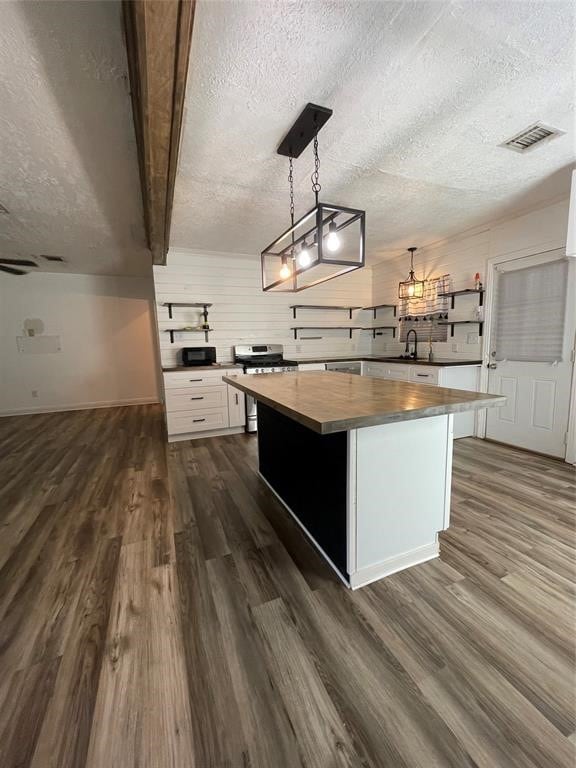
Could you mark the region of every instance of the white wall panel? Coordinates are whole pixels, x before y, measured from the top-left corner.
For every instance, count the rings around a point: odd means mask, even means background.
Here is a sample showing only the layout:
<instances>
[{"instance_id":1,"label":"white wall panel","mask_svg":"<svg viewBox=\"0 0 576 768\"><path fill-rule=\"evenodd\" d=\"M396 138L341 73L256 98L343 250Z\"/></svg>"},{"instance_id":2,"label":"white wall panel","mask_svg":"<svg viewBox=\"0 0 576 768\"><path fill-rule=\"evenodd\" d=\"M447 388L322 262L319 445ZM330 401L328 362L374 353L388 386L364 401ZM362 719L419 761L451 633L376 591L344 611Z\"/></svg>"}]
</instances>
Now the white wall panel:
<instances>
[{"instance_id":1,"label":"white wall panel","mask_svg":"<svg viewBox=\"0 0 576 768\"><path fill-rule=\"evenodd\" d=\"M418 278L424 277L428 279L450 273L454 290L474 287L474 274L480 271L482 283L485 283L486 262L489 255L489 230L452 240L431 247L419 249L415 254L415 271ZM409 254L405 253L392 260L380 263L373 267L373 304L392 304L397 302L398 282L405 279L409 270ZM455 326L455 335L451 339L449 328L447 342L433 342L434 354L441 358L455 358L480 359L482 353L481 338L475 343L468 343L469 334L478 334L478 327L474 325ZM449 311L450 320L474 319L479 297L473 296L456 297L454 310ZM391 341L389 336L376 337L373 353L388 352L396 354L402 350L405 345ZM419 334L419 355L427 354L427 338L425 332ZM382 311L378 318L385 319L390 318ZM455 344L459 345L457 353L453 348Z\"/></svg>"},{"instance_id":2,"label":"white wall panel","mask_svg":"<svg viewBox=\"0 0 576 768\"><path fill-rule=\"evenodd\" d=\"M371 349L371 332L354 330L352 341L345 330L304 331L302 335L322 338L311 340L293 338L292 326L320 325L324 326L371 325L371 312L354 312L351 321L346 311L299 310L295 321L289 305L294 304L313 304L366 306L371 303L372 280L370 268L365 268L300 293L266 293L262 291L259 256L236 254L204 254L191 251L171 250L168 256L168 266L154 266L154 275L161 355L164 368L176 364L178 350L184 346L216 346L218 362L231 362L233 346L238 344L277 343L284 345L285 356L312 357L328 355L368 354ZM183 302L207 301L213 304L209 311L209 323L213 329L206 344L202 333L185 334L176 337L172 345L166 328L197 324L200 318L198 312L192 309L173 309L174 317L170 321L167 308L161 305L166 301Z\"/></svg>"}]
</instances>

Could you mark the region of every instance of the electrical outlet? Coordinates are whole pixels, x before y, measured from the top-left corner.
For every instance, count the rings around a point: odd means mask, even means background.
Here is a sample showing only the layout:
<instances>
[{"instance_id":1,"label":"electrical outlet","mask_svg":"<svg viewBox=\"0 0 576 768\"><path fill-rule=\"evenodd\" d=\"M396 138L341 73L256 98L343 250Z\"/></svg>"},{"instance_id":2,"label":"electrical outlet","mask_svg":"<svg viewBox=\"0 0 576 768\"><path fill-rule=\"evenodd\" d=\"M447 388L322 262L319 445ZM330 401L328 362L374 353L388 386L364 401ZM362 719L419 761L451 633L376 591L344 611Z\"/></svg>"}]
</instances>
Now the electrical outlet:
<instances>
[{"instance_id":1,"label":"electrical outlet","mask_svg":"<svg viewBox=\"0 0 576 768\"><path fill-rule=\"evenodd\" d=\"M32 390L31 392L32 398L38 398L38 390Z\"/></svg>"},{"instance_id":2,"label":"electrical outlet","mask_svg":"<svg viewBox=\"0 0 576 768\"><path fill-rule=\"evenodd\" d=\"M300 345L296 345L296 352L299 353L301 352L302 348L302 346Z\"/></svg>"},{"instance_id":3,"label":"electrical outlet","mask_svg":"<svg viewBox=\"0 0 576 768\"><path fill-rule=\"evenodd\" d=\"M467 334L467 343L470 344L478 344L479 342L479 335L476 333L472 332Z\"/></svg>"},{"instance_id":4,"label":"electrical outlet","mask_svg":"<svg viewBox=\"0 0 576 768\"><path fill-rule=\"evenodd\" d=\"M452 343L452 353L453 351L455 353L459 351L459 345L456 343Z\"/></svg>"}]
</instances>

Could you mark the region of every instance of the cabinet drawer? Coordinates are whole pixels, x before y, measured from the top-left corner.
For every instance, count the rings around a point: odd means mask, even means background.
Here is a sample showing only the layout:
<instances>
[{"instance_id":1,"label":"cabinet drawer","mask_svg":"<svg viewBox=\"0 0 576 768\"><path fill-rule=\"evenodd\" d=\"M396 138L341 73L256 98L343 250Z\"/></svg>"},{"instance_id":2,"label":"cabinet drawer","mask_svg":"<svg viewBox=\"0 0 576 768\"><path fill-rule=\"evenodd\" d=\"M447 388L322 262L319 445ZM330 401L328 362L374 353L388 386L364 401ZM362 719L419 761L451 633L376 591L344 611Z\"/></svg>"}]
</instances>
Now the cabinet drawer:
<instances>
[{"instance_id":1,"label":"cabinet drawer","mask_svg":"<svg viewBox=\"0 0 576 768\"><path fill-rule=\"evenodd\" d=\"M417 383L436 385L438 384L438 368L419 366L415 366L411 368L410 375L410 380Z\"/></svg>"},{"instance_id":2,"label":"cabinet drawer","mask_svg":"<svg viewBox=\"0 0 576 768\"><path fill-rule=\"evenodd\" d=\"M228 414L227 409L218 409L199 411L176 411L167 413L167 426L169 434L178 434L220 429L224 429L228 427Z\"/></svg>"},{"instance_id":3,"label":"cabinet drawer","mask_svg":"<svg viewBox=\"0 0 576 768\"><path fill-rule=\"evenodd\" d=\"M185 410L209 409L227 406L227 396L226 385L222 385L210 387L192 386L188 388L183 388L171 389L166 391L166 410L169 412Z\"/></svg>"},{"instance_id":4,"label":"cabinet drawer","mask_svg":"<svg viewBox=\"0 0 576 768\"><path fill-rule=\"evenodd\" d=\"M228 375L236 373L241 373L241 369L220 369L216 371L195 371L192 367L189 371L182 371L163 373L165 389L174 389L188 387L202 387L223 384L222 377Z\"/></svg>"},{"instance_id":5,"label":"cabinet drawer","mask_svg":"<svg viewBox=\"0 0 576 768\"><path fill-rule=\"evenodd\" d=\"M387 369L386 377L391 379L408 381L410 378L410 366L391 364Z\"/></svg>"},{"instance_id":6,"label":"cabinet drawer","mask_svg":"<svg viewBox=\"0 0 576 768\"><path fill-rule=\"evenodd\" d=\"M387 367L385 364L373 363L363 363L362 374L366 376L387 378Z\"/></svg>"}]
</instances>

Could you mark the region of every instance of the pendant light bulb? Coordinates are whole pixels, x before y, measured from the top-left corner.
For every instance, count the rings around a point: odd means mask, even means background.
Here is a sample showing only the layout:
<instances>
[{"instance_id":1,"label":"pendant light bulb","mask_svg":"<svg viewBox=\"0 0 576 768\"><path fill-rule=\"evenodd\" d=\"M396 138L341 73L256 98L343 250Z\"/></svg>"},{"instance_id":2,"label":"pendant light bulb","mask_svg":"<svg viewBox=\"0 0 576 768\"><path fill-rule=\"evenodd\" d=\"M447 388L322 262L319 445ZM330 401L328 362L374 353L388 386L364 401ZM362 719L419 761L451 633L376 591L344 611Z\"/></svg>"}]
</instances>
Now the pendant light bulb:
<instances>
[{"instance_id":1,"label":"pendant light bulb","mask_svg":"<svg viewBox=\"0 0 576 768\"><path fill-rule=\"evenodd\" d=\"M340 246L340 238L336 231L336 226L335 222L331 222L329 226L329 233L326 240L326 246L329 251L334 252L338 250Z\"/></svg>"},{"instance_id":2,"label":"pendant light bulb","mask_svg":"<svg viewBox=\"0 0 576 768\"><path fill-rule=\"evenodd\" d=\"M298 256L298 265L304 268L309 266L311 262L311 258L306 241L304 241L301 248L300 252Z\"/></svg>"},{"instance_id":3,"label":"pendant light bulb","mask_svg":"<svg viewBox=\"0 0 576 768\"><path fill-rule=\"evenodd\" d=\"M280 271L280 278L284 280L284 279L288 279L291 275L291 270L287 262L287 261L286 257L282 257L282 265Z\"/></svg>"}]
</instances>

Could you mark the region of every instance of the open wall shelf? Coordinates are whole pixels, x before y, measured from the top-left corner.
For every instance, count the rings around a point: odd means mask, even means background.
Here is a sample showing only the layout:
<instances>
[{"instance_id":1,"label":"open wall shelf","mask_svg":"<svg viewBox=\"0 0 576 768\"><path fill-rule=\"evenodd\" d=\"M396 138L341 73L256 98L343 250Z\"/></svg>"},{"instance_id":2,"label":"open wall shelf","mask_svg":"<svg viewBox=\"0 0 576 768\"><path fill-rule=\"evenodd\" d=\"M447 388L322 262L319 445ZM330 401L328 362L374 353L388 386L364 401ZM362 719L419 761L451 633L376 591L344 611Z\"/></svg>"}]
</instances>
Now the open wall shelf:
<instances>
[{"instance_id":1,"label":"open wall shelf","mask_svg":"<svg viewBox=\"0 0 576 768\"><path fill-rule=\"evenodd\" d=\"M349 314L349 318L352 319L352 313L354 310L363 309L359 306L346 306L324 305L290 305L290 307L293 311L293 318L296 319L297 315L297 310L301 309L316 310L339 311L347 311Z\"/></svg>"},{"instance_id":2,"label":"open wall shelf","mask_svg":"<svg viewBox=\"0 0 576 768\"><path fill-rule=\"evenodd\" d=\"M438 294L438 297L451 297L451 309L455 309L455 296L472 295L478 295L479 299L479 306L483 306L483 300L484 290L482 289L479 290L475 289L464 289L456 291L451 291Z\"/></svg>"},{"instance_id":3,"label":"open wall shelf","mask_svg":"<svg viewBox=\"0 0 576 768\"><path fill-rule=\"evenodd\" d=\"M207 316L208 314L207 309L213 305L211 303L203 302L195 302L191 303L181 302L165 302L161 305L168 307L168 314L170 319L173 319L173 307L190 307L203 308L204 312L202 313L205 317L205 323L207 320Z\"/></svg>"},{"instance_id":4,"label":"open wall shelf","mask_svg":"<svg viewBox=\"0 0 576 768\"><path fill-rule=\"evenodd\" d=\"M294 334L294 339L298 339L298 332L302 330L345 330L349 331L349 338L352 339L352 330L363 330L363 328L356 326L353 327L349 326L301 326L299 327L292 327L291 329Z\"/></svg>"},{"instance_id":5,"label":"open wall shelf","mask_svg":"<svg viewBox=\"0 0 576 768\"><path fill-rule=\"evenodd\" d=\"M439 322L438 325L451 327L451 337L455 336L454 335L454 326L457 325L468 325L466 324L478 325L479 329L479 336L482 337L483 333L483 321L469 320L456 320L452 321L448 320Z\"/></svg>"},{"instance_id":6,"label":"open wall shelf","mask_svg":"<svg viewBox=\"0 0 576 768\"><path fill-rule=\"evenodd\" d=\"M394 339L396 336L396 326L374 326L370 327L365 327L361 330L367 330L372 331L373 335L373 339L375 339L377 334L376 332L379 331L391 330Z\"/></svg>"},{"instance_id":7,"label":"open wall shelf","mask_svg":"<svg viewBox=\"0 0 576 768\"><path fill-rule=\"evenodd\" d=\"M184 327L163 329L170 334L170 342L174 344L174 333L204 333L206 343L209 339L208 334L212 330L208 325L208 309L213 304L206 302L163 302L162 306L167 306L169 319L173 319L173 308L203 308L201 314L203 318L203 327Z\"/></svg>"},{"instance_id":8,"label":"open wall shelf","mask_svg":"<svg viewBox=\"0 0 576 768\"><path fill-rule=\"evenodd\" d=\"M393 309L393 316L396 317L397 313L397 305L381 304L382 305L377 305L361 308L364 310L369 310L373 312L373 318L376 319L377 314L377 310L382 309Z\"/></svg>"},{"instance_id":9,"label":"open wall shelf","mask_svg":"<svg viewBox=\"0 0 576 768\"><path fill-rule=\"evenodd\" d=\"M172 328L170 329L164 329L164 332L170 333L170 342L174 344L174 333L204 333L205 337L205 341L208 342L209 338L209 332L214 329L208 328Z\"/></svg>"}]
</instances>

